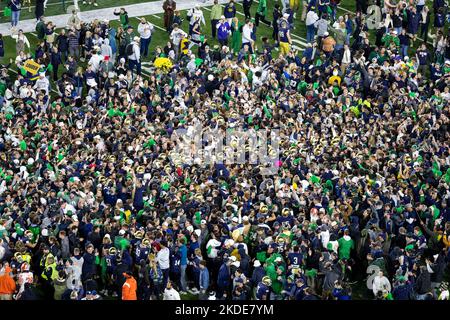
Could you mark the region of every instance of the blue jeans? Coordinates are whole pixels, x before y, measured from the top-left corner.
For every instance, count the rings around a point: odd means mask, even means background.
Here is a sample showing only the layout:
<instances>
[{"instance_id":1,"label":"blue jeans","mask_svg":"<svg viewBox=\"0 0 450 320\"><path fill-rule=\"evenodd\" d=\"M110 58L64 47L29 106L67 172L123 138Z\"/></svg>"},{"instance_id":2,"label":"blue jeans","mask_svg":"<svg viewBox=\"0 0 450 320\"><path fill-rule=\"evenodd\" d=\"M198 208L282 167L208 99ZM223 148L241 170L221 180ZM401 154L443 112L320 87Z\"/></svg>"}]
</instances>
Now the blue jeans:
<instances>
[{"instance_id":1,"label":"blue jeans","mask_svg":"<svg viewBox=\"0 0 450 320\"><path fill-rule=\"evenodd\" d=\"M397 32L397 35L400 35L402 30L402 27L397 27L393 29Z\"/></svg>"},{"instance_id":2,"label":"blue jeans","mask_svg":"<svg viewBox=\"0 0 450 320\"><path fill-rule=\"evenodd\" d=\"M83 86L79 87L76 87L75 90L76 90L76 94L81 97L82 96Z\"/></svg>"},{"instance_id":3,"label":"blue jeans","mask_svg":"<svg viewBox=\"0 0 450 320\"><path fill-rule=\"evenodd\" d=\"M306 26L307 30L307 33L306 38L308 43L310 43L314 41L315 31L316 33L315 26L313 24L311 25Z\"/></svg>"},{"instance_id":4,"label":"blue jeans","mask_svg":"<svg viewBox=\"0 0 450 320\"><path fill-rule=\"evenodd\" d=\"M186 272L187 265L181 265L181 275L180 279L181 285L181 291L186 291L187 289Z\"/></svg>"},{"instance_id":5,"label":"blue jeans","mask_svg":"<svg viewBox=\"0 0 450 320\"><path fill-rule=\"evenodd\" d=\"M334 49L337 53L338 52L344 48L344 45L342 44L336 44Z\"/></svg>"},{"instance_id":6,"label":"blue jeans","mask_svg":"<svg viewBox=\"0 0 450 320\"><path fill-rule=\"evenodd\" d=\"M12 27L17 26L18 22L19 22L20 14L20 10L16 11L12 11L11 16L11 23Z\"/></svg>"},{"instance_id":7,"label":"blue jeans","mask_svg":"<svg viewBox=\"0 0 450 320\"><path fill-rule=\"evenodd\" d=\"M151 41L151 37L150 37L147 39L141 38L140 41L140 52L142 56L147 57L148 55L148 49Z\"/></svg>"},{"instance_id":8,"label":"blue jeans","mask_svg":"<svg viewBox=\"0 0 450 320\"><path fill-rule=\"evenodd\" d=\"M351 33L347 32L346 37L345 44L349 45L350 43Z\"/></svg>"},{"instance_id":9,"label":"blue jeans","mask_svg":"<svg viewBox=\"0 0 450 320\"><path fill-rule=\"evenodd\" d=\"M408 55L408 46L404 45L401 46L401 51L402 57L404 57Z\"/></svg>"}]
</instances>

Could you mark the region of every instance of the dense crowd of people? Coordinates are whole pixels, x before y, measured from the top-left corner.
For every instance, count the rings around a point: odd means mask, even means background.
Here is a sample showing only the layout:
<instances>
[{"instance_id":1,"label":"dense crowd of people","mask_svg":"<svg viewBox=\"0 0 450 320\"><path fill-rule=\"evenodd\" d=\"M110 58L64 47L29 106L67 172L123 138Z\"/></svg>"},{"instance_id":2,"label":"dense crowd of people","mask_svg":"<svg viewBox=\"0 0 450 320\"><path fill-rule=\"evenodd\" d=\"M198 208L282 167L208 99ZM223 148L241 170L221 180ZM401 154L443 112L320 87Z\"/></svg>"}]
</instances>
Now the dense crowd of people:
<instances>
[{"instance_id":1,"label":"dense crowd of people","mask_svg":"<svg viewBox=\"0 0 450 320\"><path fill-rule=\"evenodd\" d=\"M199 5L181 14L173 0L166 0L163 4L166 33L157 29L143 17L134 29L125 8L115 11L121 26L113 28L108 20L81 21L75 10L62 31L41 15L35 28L39 43L34 49L19 26L13 36L16 46L17 58L3 62L0 78L0 300L94 300L99 299L146 300L153 299L176 300L187 298L238 300L347 300L351 299L414 300L449 299L450 225L450 158L449 154L450 48L446 2L434 0L429 10L424 0L408 1L386 0L379 4L383 16L373 31L366 16L368 1L357 1L357 14L342 14L334 0L284 1L274 4L272 22L267 0L259 0L254 18L250 13L253 1L243 0L244 20L235 13L241 8L232 0L223 7L215 1L211 11L211 36L203 31L207 22ZM192 164L173 152L180 141L179 128L191 132L200 123L203 132L278 130L279 145L276 175L263 175L261 164L201 163L202 150L195 150ZM304 21L308 45L302 52L292 45L291 33L298 20ZM154 33L165 33L168 40L166 47L150 47ZM258 36L260 22L272 26L272 39ZM37 74L24 67L31 58L41 67ZM142 60L153 62L150 71L142 69Z\"/></svg>"}]
</instances>

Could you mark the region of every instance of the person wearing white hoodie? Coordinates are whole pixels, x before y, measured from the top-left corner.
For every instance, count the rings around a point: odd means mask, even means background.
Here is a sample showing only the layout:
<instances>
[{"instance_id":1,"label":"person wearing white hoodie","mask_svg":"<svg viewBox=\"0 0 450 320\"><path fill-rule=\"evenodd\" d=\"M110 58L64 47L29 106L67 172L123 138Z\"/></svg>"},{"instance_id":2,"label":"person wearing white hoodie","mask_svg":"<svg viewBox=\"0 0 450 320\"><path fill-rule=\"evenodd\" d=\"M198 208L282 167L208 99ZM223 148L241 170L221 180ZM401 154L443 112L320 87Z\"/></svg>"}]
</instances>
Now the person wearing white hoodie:
<instances>
[{"instance_id":1,"label":"person wearing white hoodie","mask_svg":"<svg viewBox=\"0 0 450 320\"><path fill-rule=\"evenodd\" d=\"M110 45L110 42L108 38L106 38L102 43L100 48L101 52L101 56L105 57L108 56L110 61L113 63L115 62L115 56L113 56L112 49Z\"/></svg>"},{"instance_id":2,"label":"person wearing white hoodie","mask_svg":"<svg viewBox=\"0 0 450 320\"><path fill-rule=\"evenodd\" d=\"M379 271L378 275L374 277L373 283L373 287L372 289L375 296L377 296L378 292L380 291L384 293L387 292L391 292L391 285L387 277L384 276L383 271Z\"/></svg>"},{"instance_id":3,"label":"person wearing white hoodie","mask_svg":"<svg viewBox=\"0 0 450 320\"><path fill-rule=\"evenodd\" d=\"M78 290L82 288L81 276L82 272L82 267L84 262L84 258L80 254L79 248L74 248L74 255L66 263L66 269L65 269L67 276L67 285L68 289L74 290Z\"/></svg>"}]
</instances>

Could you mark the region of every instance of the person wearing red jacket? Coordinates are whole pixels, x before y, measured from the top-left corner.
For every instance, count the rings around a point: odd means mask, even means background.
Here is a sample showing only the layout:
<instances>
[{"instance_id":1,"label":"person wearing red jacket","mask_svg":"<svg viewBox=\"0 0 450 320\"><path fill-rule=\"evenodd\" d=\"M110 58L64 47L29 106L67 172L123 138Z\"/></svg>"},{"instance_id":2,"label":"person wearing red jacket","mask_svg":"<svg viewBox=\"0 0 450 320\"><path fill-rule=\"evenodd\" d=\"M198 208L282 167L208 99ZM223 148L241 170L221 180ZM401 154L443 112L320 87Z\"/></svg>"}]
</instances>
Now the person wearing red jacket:
<instances>
[{"instance_id":1,"label":"person wearing red jacket","mask_svg":"<svg viewBox=\"0 0 450 320\"><path fill-rule=\"evenodd\" d=\"M135 279L130 271L128 271L123 273L123 274L126 279L126 280L122 287L122 300L137 300L137 293L136 295L137 287L137 283Z\"/></svg>"},{"instance_id":2,"label":"person wearing red jacket","mask_svg":"<svg viewBox=\"0 0 450 320\"><path fill-rule=\"evenodd\" d=\"M14 294L16 290L16 284L12 276L11 268L10 268L8 263L3 264L5 265L0 265L0 300L12 300Z\"/></svg>"}]
</instances>

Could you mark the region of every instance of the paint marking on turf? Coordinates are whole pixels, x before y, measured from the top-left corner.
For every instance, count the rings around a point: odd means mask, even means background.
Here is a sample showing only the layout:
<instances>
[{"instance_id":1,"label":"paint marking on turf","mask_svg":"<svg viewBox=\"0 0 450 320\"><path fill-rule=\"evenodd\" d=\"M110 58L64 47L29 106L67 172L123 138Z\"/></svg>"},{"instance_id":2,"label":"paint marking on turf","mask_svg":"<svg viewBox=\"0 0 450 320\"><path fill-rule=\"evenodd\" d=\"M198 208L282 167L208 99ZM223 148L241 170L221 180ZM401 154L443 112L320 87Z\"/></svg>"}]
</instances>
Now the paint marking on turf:
<instances>
[{"instance_id":1,"label":"paint marking on turf","mask_svg":"<svg viewBox=\"0 0 450 320\"><path fill-rule=\"evenodd\" d=\"M341 6L338 6L337 8L345 12L350 13L354 13L354 12ZM375 18L370 18L372 19L368 19L367 21L375 21ZM425 40L419 37L416 38L419 40L423 41ZM428 42L427 43L432 44L434 43L430 41L426 41Z\"/></svg>"}]
</instances>

